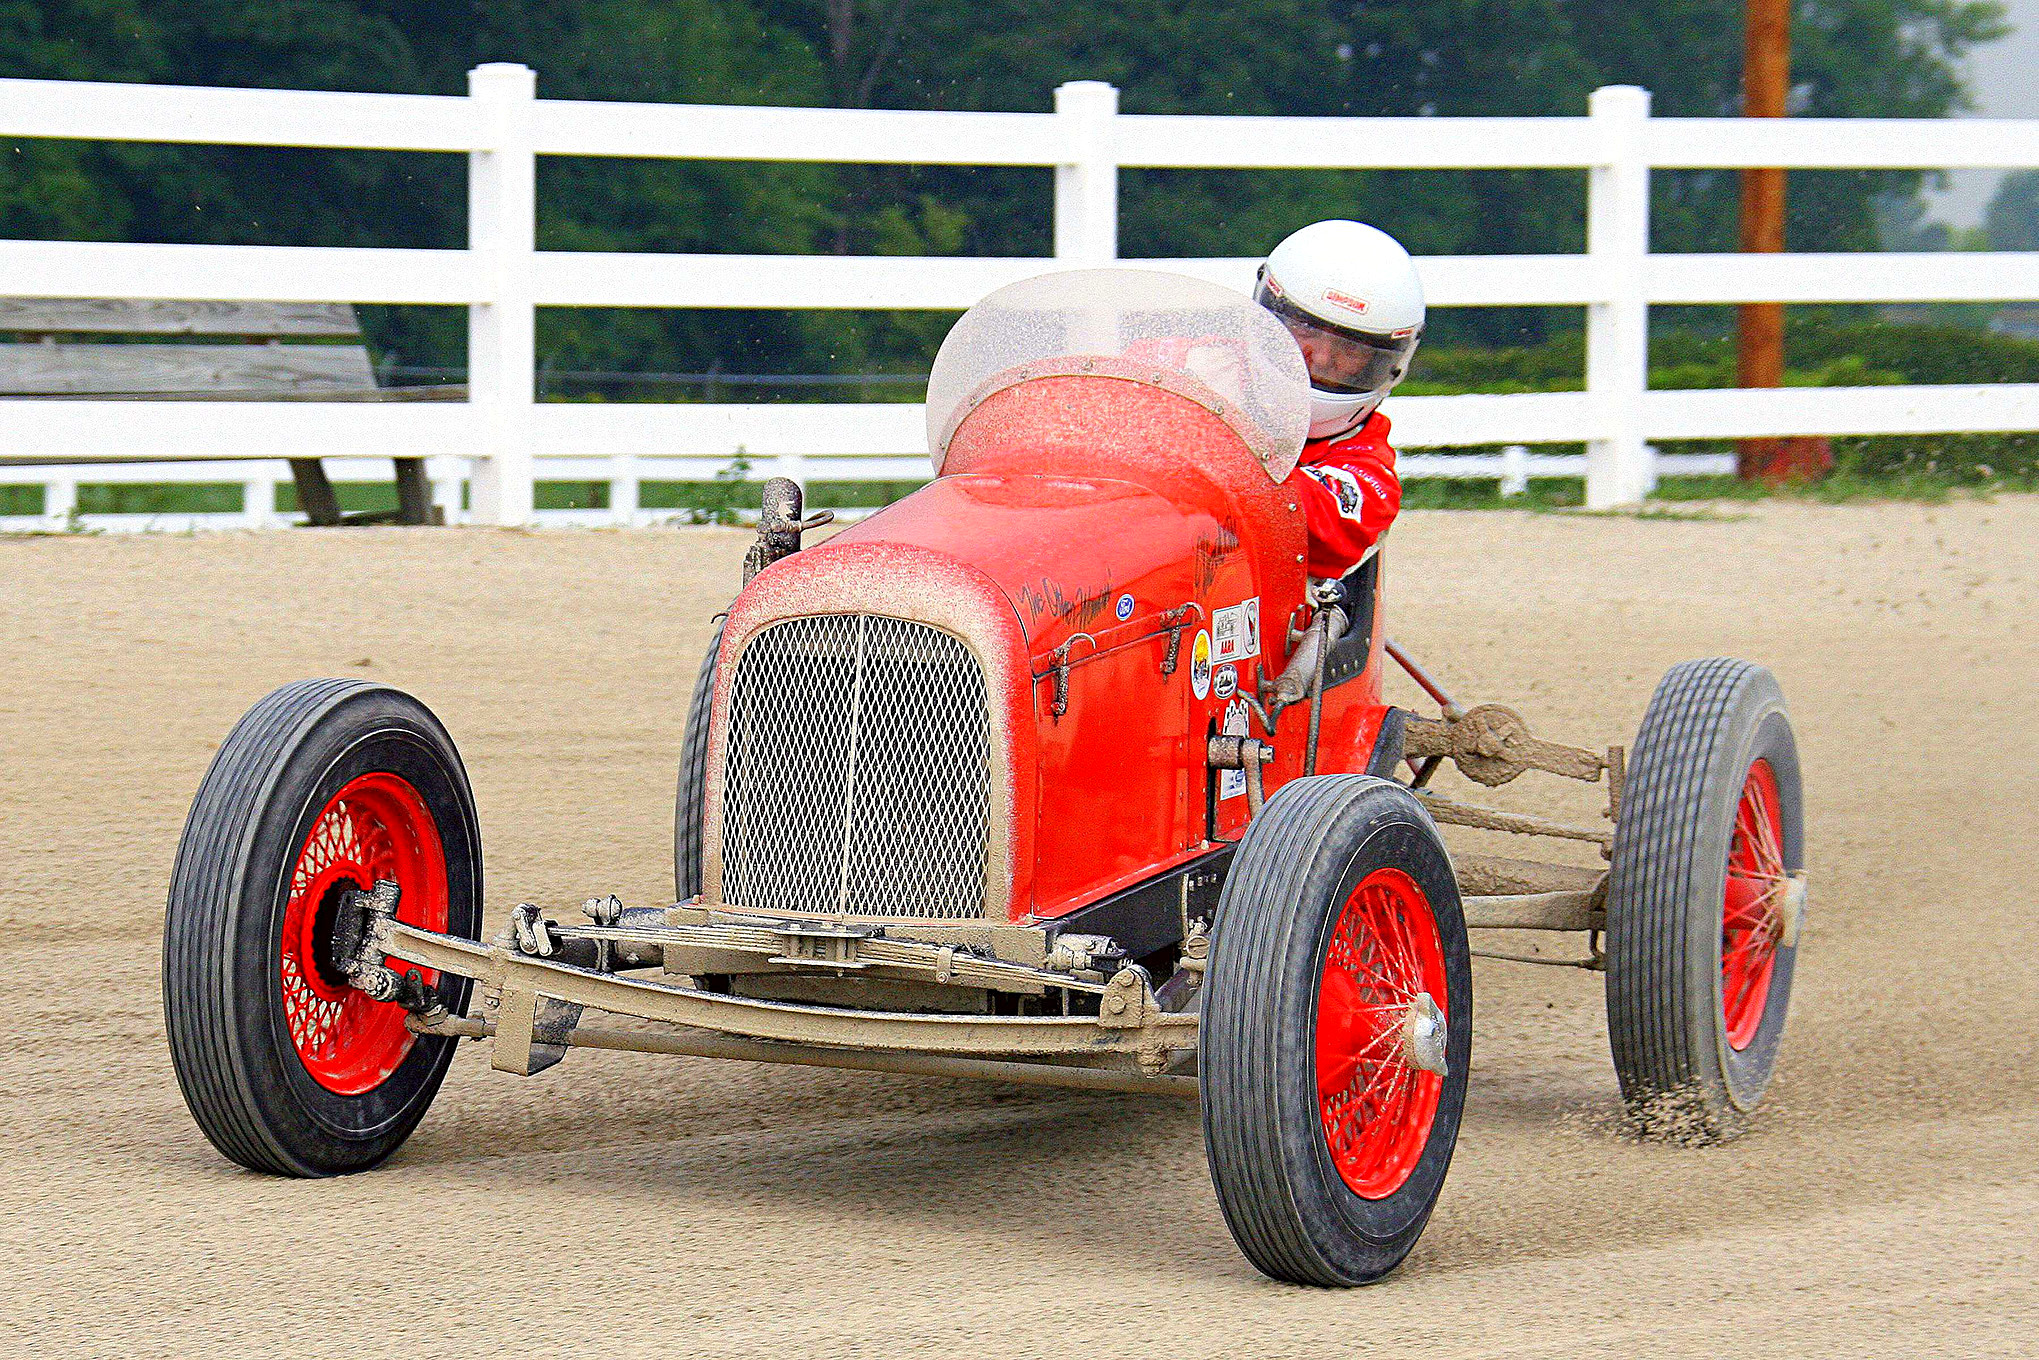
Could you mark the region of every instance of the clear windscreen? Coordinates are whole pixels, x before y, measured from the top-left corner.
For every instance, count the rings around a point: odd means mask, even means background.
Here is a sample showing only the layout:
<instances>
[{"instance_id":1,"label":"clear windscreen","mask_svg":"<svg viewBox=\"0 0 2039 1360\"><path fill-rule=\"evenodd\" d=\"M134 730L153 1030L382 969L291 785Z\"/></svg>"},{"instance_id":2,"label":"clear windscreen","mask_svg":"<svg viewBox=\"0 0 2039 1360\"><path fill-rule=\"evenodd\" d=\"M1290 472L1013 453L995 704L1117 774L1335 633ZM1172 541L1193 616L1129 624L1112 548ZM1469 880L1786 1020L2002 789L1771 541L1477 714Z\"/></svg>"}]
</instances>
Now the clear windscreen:
<instances>
[{"instance_id":1,"label":"clear windscreen","mask_svg":"<svg viewBox=\"0 0 2039 1360\"><path fill-rule=\"evenodd\" d=\"M945 338L929 378L927 406L930 455L938 473L944 464L949 439L974 407L998 391L1031 378L1086 373L1152 383L1208 406L1242 438L1276 482L1289 475L1301 453L1310 421L1309 377L1301 352L1286 328L1252 299L1216 284L1165 272L1128 269L1095 269L1044 274L997 290L964 314Z\"/></svg>"}]
</instances>

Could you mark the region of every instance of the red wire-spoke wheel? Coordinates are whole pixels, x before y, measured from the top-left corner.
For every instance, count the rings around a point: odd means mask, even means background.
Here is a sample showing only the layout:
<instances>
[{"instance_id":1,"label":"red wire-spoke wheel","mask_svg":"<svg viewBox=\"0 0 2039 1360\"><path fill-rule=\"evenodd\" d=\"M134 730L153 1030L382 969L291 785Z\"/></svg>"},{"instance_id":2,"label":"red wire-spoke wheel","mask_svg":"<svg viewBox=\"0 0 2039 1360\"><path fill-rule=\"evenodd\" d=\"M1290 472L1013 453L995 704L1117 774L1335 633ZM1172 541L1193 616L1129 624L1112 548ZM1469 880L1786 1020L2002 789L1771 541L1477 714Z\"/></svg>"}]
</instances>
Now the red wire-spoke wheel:
<instances>
[{"instance_id":1,"label":"red wire-spoke wheel","mask_svg":"<svg viewBox=\"0 0 2039 1360\"><path fill-rule=\"evenodd\" d=\"M1443 1085L1443 1075L1419 1066L1420 1058L1411 1052L1408 1030L1425 1022L1430 1008L1449 1004L1443 950L1428 901L1414 879L1398 868L1381 868L1370 873L1349 895L1333 928L1319 985L1316 1031L1316 1083L1323 1135L1340 1176L1354 1193L1368 1199L1383 1199L1405 1184L1427 1144Z\"/></svg>"},{"instance_id":2,"label":"red wire-spoke wheel","mask_svg":"<svg viewBox=\"0 0 2039 1360\"><path fill-rule=\"evenodd\" d=\"M319 680L284 686L250 709L222 744L193 802L171 878L163 954L164 1011L173 1061L187 1105L200 1128L223 1155L252 1169L297 1177L358 1172L379 1163L404 1143L432 1103L453 1057L453 1039L412 1033L401 1005L377 1002L351 985L334 942L346 895L389 879L399 886L398 916L407 923L469 940L477 938L482 885L479 836L471 789L451 740L429 709L398 690L356 681ZM418 971L452 1015L464 1015L470 986L465 977Z\"/></svg>"},{"instance_id":3,"label":"red wire-spoke wheel","mask_svg":"<svg viewBox=\"0 0 2039 1360\"><path fill-rule=\"evenodd\" d=\"M1786 1019L1804 911L1802 791L1795 741L1780 688L1770 671L1735 659L1709 659L1676 666L1659 685L1635 741L1621 792L1606 897L1606 987L1610 1042L1624 1100L1638 1129L1679 1140L1732 1136L1745 1126L1771 1081Z\"/></svg>"},{"instance_id":4,"label":"red wire-spoke wheel","mask_svg":"<svg viewBox=\"0 0 2039 1360\"><path fill-rule=\"evenodd\" d=\"M1746 1049L1761 1026L1775 966L1777 948L1785 934L1785 911L1790 878L1784 862L1782 817L1776 776L1767 760L1757 759L1750 768L1737 806L1723 898L1721 937L1721 991L1729 1045L1738 1052Z\"/></svg>"},{"instance_id":5,"label":"red wire-spoke wheel","mask_svg":"<svg viewBox=\"0 0 2039 1360\"><path fill-rule=\"evenodd\" d=\"M376 771L351 780L321 809L294 867L280 941L279 976L286 1019L300 1061L321 1087L351 1096L374 1088L396 1071L417 1039L406 1026L407 1012L395 1002L378 1002L349 983L334 952L334 924L345 892L370 890L379 879L399 884L398 919L443 933L447 925L447 888L444 855L436 824L416 789L399 776ZM438 983L436 970L419 970L426 986ZM398 970L409 965L387 960Z\"/></svg>"},{"instance_id":6,"label":"red wire-spoke wheel","mask_svg":"<svg viewBox=\"0 0 2039 1360\"><path fill-rule=\"evenodd\" d=\"M1443 1187L1463 1111L1471 1041L1471 975L1463 912L1451 866L1429 817L1408 788L1357 773L1292 779L1269 798L1237 847L1218 907L1201 1003L1199 1074L1207 1157L1221 1209L1240 1249L1257 1268L1278 1279L1327 1286L1361 1285L1384 1277L1413 1249Z\"/></svg>"}]
</instances>

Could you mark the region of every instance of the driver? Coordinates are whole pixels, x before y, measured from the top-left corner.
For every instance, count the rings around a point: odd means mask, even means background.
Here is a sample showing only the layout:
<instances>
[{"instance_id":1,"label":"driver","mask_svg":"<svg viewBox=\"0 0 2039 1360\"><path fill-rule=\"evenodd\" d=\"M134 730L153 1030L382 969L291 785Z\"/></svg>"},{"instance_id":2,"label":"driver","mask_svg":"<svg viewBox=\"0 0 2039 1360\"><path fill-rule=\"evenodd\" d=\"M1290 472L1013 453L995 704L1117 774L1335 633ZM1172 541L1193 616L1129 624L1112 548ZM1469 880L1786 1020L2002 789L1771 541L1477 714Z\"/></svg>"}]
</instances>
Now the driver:
<instances>
[{"instance_id":1,"label":"driver","mask_svg":"<svg viewBox=\"0 0 2039 1360\"><path fill-rule=\"evenodd\" d=\"M1388 234L1357 221L1329 220L1303 227L1281 242L1260 268L1255 299L1284 323L1302 350L1310 374L1312 419L1301 461L1286 483L1306 513L1309 541L1307 572L1314 577L1340 579L1359 563L1393 521L1402 500L1387 418L1376 408L1405 375L1420 339L1425 313L1424 294L1408 252Z\"/></svg>"}]
</instances>

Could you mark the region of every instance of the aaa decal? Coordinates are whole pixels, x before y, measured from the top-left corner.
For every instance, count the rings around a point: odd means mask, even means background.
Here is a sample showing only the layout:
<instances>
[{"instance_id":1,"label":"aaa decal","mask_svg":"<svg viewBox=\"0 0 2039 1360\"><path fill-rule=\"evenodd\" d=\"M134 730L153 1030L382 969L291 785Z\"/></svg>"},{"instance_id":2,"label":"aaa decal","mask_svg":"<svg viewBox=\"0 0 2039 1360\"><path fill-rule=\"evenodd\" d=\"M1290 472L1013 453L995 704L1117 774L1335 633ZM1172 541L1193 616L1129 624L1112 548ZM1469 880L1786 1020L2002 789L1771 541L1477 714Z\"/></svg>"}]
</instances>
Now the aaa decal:
<instances>
[{"instance_id":1,"label":"aaa decal","mask_svg":"<svg viewBox=\"0 0 2039 1360\"><path fill-rule=\"evenodd\" d=\"M1212 617L1213 658L1216 663L1238 662L1261 655L1259 597L1253 597L1237 605L1215 611Z\"/></svg>"}]
</instances>

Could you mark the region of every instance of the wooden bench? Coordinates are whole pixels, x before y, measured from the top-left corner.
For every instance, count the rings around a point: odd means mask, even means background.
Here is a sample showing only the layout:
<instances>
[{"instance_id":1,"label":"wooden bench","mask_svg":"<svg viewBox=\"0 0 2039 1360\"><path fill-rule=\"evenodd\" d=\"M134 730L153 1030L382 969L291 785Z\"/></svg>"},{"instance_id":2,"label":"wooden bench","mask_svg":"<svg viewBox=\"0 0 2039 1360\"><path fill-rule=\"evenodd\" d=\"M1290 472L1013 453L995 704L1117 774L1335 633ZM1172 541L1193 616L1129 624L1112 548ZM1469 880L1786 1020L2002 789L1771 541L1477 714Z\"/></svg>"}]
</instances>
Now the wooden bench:
<instances>
[{"instance_id":1,"label":"wooden bench","mask_svg":"<svg viewBox=\"0 0 2039 1360\"><path fill-rule=\"evenodd\" d=\"M0 346L0 398L373 401L459 398L463 388L379 388L352 307L347 304L0 298L0 332L17 338ZM431 487L421 458L394 458L397 511L345 515L318 458L290 458L300 508L313 525L381 522L432 523ZM164 337L157 341L75 340L71 337ZM181 342L173 337L209 337L206 343ZM50 461L26 455L1 461Z\"/></svg>"}]
</instances>

